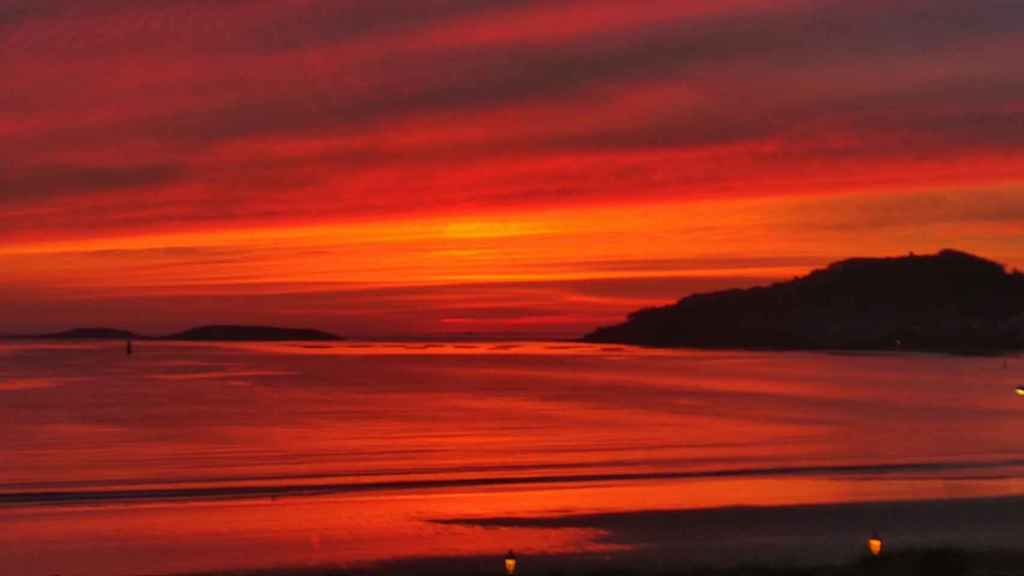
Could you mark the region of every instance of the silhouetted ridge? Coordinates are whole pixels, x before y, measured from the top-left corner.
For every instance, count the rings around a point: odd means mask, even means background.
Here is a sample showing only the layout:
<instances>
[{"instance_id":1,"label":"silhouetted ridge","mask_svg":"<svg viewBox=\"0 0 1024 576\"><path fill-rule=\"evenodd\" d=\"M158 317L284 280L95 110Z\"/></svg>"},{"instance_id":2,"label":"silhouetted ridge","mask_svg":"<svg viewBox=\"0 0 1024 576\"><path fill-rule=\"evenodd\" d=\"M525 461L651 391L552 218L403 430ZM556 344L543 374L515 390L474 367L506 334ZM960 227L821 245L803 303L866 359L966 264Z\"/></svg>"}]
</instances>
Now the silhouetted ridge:
<instances>
[{"instance_id":1,"label":"silhouetted ridge","mask_svg":"<svg viewBox=\"0 0 1024 576\"><path fill-rule=\"evenodd\" d=\"M275 327L267 326L222 325L209 325L192 328L183 332L164 337L165 339L180 340L259 341L312 340L337 340L341 338L333 334L319 330Z\"/></svg>"},{"instance_id":2,"label":"silhouetted ridge","mask_svg":"<svg viewBox=\"0 0 1024 576\"><path fill-rule=\"evenodd\" d=\"M39 338L60 339L132 339L138 337L133 332L110 328L76 328L69 330L59 332L34 336Z\"/></svg>"},{"instance_id":3,"label":"silhouetted ridge","mask_svg":"<svg viewBox=\"0 0 1024 576\"><path fill-rule=\"evenodd\" d=\"M636 311L622 324L598 329L584 337L589 341L677 347L816 349L912 349L961 352L1024 349L1024 277L1019 272L1009 273L1000 264L957 250L944 250L936 254L886 258L857 258L840 261L800 278L768 286L691 295L673 305Z\"/></svg>"}]
</instances>

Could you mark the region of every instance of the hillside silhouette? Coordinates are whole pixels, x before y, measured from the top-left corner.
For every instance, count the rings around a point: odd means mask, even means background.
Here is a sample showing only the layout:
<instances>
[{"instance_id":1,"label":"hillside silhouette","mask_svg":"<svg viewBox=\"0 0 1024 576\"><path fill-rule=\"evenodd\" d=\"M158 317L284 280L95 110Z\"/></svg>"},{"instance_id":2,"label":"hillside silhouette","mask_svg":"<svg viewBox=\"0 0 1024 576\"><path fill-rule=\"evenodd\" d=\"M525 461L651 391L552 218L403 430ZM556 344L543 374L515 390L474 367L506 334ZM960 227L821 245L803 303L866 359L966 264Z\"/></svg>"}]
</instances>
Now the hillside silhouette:
<instances>
[{"instance_id":1,"label":"hillside silhouette","mask_svg":"<svg viewBox=\"0 0 1024 576\"><path fill-rule=\"evenodd\" d=\"M174 340L197 341L270 341L301 340L341 340L340 336L321 330L267 326L231 325L205 325L191 328L178 333L162 336L153 336L141 335L130 331L111 328L76 328L59 332L35 335L8 336L12 338L32 338L62 340L88 339L93 340L115 339L122 340Z\"/></svg>"},{"instance_id":2,"label":"hillside silhouette","mask_svg":"<svg viewBox=\"0 0 1024 576\"><path fill-rule=\"evenodd\" d=\"M136 334L130 331L104 327L102 328L76 328L60 332L38 335L32 337L48 339L116 339L121 340L138 338Z\"/></svg>"},{"instance_id":3,"label":"hillside silhouette","mask_svg":"<svg viewBox=\"0 0 1024 576\"><path fill-rule=\"evenodd\" d=\"M944 250L936 254L885 258L857 258L840 261L793 280L760 287L691 295L671 305L634 311L624 323L597 329L584 337L585 341L671 347L797 349L902 349L955 352L989 352L1024 349L1024 274L1006 271L1003 265L961 251Z\"/></svg>"},{"instance_id":4,"label":"hillside silhouette","mask_svg":"<svg viewBox=\"0 0 1024 576\"><path fill-rule=\"evenodd\" d=\"M290 328L267 326L223 325L207 325L192 328L185 331L167 336L163 338L168 340L217 341L276 341L299 340L340 340L339 336L323 331L312 329Z\"/></svg>"}]
</instances>

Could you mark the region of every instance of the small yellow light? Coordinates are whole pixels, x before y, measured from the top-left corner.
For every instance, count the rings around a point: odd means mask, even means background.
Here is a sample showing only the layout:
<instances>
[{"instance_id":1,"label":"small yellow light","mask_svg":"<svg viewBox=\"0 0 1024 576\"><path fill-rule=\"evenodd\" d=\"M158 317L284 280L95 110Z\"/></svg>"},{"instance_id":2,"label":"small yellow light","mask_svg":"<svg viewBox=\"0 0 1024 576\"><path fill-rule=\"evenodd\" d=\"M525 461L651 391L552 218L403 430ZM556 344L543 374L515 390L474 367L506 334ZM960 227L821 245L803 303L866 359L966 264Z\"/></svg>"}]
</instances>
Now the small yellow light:
<instances>
[{"instance_id":1,"label":"small yellow light","mask_svg":"<svg viewBox=\"0 0 1024 576\"><path fill-rule=\"evenodd\" d=\"M509 551L504 560L505 571L508 576L513 576L516 572L517 564L517 560L515 554L511 551Z\"/></svg>"},{"instance_id":2,"label":"small yellow light","mask_svg":"<svg viewBox=\"0 0 1024 576\"><path fill-rule=\"evenodd\" d=\"M1016 394L1019 396L1024 396L1024 385L1020 386L1018 386L1015 390Z\"/></svg>"},{"instance_id":3,"label":"small yellow light","mask_svg":"<svg viewBox=\"0 0 1024 576\"><path fill-rule=\"evenodd\" d=\"M872 537L868 541L867 545L868 549L872 556L880 556L882 549L882 541L877 533L873 533Z\"/></svg>"}]
</instances>

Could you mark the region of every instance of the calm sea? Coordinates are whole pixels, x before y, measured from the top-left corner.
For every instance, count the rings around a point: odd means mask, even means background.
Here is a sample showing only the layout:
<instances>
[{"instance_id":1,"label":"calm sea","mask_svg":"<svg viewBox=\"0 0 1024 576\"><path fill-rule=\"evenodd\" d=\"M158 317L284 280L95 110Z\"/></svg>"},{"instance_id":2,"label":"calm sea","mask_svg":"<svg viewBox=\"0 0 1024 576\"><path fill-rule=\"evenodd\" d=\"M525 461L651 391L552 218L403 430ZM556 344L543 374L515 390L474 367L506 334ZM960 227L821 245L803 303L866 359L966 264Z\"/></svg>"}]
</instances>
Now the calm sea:
<instances>
[{"instance_id":1,"label":"calm sea","mask_svg":"<svg viewBox=\"0 0 1024 576\"><path fill-rule=\"evenodd\" d=\"M1024 359L903 354L834 354L668 351L563 343L337 343L209 344L137 342L130 357L119 342L71 343L12 341L0 343L0 572L7 574L119 575L334 563L350 566L387 559L501 555L512 547L523 557L564 554L614 555L684 535L697 522L711 522L718 540L798 553L775 523L786 512L785 530L843 533L821 543L836 548L881 526L903 540L958 537L956 532L931 533L892 515L940 514L962 503L1024 494L1024 400L1013 393L1024 380ZM849 503L898 501L949 502L947 507L858 507ZM1005 526L990 520L990 534L963 536L998 543ZM712 553L717 543L706 537L699 548Z\"/></svg>"}]
</instances>

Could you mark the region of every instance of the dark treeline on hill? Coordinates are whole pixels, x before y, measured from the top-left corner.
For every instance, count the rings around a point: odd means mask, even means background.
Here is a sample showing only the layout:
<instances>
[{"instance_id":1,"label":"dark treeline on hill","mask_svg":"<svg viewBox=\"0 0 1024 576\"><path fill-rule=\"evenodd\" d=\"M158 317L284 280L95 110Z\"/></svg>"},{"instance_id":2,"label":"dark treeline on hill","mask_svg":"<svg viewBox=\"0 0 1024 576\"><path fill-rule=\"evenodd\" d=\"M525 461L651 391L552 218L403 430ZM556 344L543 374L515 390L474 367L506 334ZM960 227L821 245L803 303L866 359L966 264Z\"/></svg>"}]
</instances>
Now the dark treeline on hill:
<instances>
[{"instance_id":1,"label":"dark treeline on hill","mask_svg":"<svg viewBox=\"0 0 1024 576\"><path fill-rule=\"evenodd\" d=\"M228 325L209 325L191 328L185 331L166 336L154 337L143 336L129 331L109 328L78 328L61 332L30 336L30 338L57 339L117 339L121 340L132 339L160 340L213 341L275 341L298 340L341 340L339 336L319 330L266 326Z\"/></svg>"},{"instance_id":2,"label":"dark treeline on hill","mask_svg":"<svg viewBox=\"0 0 1024 576\"><path fill-rule=\"evenodd\" d=\"M164 339L179 340L207 340L240 341L309 340L338 340L339 336L326 332L313 329L304 329L263 326L209 325L194 328L165 337Z\"/></svg>"},{"instance_id":3,"label":"dark treeline on hill","mask_svg":"<svg viewBox=\"0 0 1024 576\"><path fill-rule=\"evenodd\" d=\"M34 337L50 339L133 339L138 337L135 333L123 330L108 328L77 328L60 332L39 335Z\"/></svg>"},{"instance_id":4,"label":"dark treeline on hill","mask_svg":"<svg viewBox=\"0 0 1024 576\"><path fill-rule=\"evenodd\" d=\"M793 280L768 286L691 295L671 305L632 312L624 323L595 330L583 338L587 341L670 347L726 348L884 350L906 349L943 352L993 352L1024 349L1024 275L1018 272L1007 273L1003 265L956 250L946 250L933 255L914 255L892 258L858 258L841 261Z\"/></svg>"}]
</instances>

